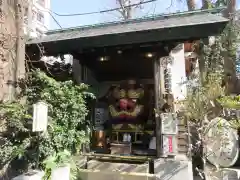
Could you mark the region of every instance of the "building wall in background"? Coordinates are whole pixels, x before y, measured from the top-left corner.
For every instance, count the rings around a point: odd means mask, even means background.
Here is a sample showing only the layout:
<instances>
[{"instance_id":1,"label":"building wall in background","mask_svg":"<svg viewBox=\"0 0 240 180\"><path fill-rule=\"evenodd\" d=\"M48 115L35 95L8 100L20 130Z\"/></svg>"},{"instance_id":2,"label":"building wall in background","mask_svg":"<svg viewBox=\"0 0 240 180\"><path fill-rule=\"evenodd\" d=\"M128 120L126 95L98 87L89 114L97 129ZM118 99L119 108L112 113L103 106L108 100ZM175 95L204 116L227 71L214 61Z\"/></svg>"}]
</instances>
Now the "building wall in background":
<instances>
[{"instance_id":1,"label":"building wall in background","mask_svg":"<svg viewBox=\"0 0 240 180\"><path fill-rule=\"evenodd\" d=\"M50 26L50 18L51 18L50 14L50 10L51 0L27 0L29 1L29 5L26 9L25 18L25 23L24 21L25 26L24 31L27 36L31 38L35 38L44 35L47 30L48 32L48 30Z\"/></svg>"}]
</instances>

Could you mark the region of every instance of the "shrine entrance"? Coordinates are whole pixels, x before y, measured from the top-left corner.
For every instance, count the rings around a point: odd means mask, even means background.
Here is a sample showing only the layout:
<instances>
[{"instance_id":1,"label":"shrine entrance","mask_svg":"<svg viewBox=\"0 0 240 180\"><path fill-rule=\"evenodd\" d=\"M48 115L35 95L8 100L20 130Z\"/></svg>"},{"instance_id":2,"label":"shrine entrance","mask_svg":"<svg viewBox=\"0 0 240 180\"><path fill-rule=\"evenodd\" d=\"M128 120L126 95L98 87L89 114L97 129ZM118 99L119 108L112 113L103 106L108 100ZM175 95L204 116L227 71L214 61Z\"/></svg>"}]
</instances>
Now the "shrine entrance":
<instances>
[{"instance_id":1,"label":"shrine entrance","mask_svg":"<svg viewBox=\"0 0 240 180\"><path fill-rule=\"evenodd\" d=\"M147 155L156 156L156 141L150 144L151 140L154 141L156 125L154 109L155 109L154 62L156 59L167 54L163 47L163 44L139 44L127 46L96 49L94 53L84 53L81 59L81 64L88 67L95 75L99 84L98 93L93 115L93 137L92 150L96 153L103 153L115 155Z\"/></svg>"},{"instance_id":2,"label":"shrine entrance","mask_svg":"<svg viewBox=\"0 0 240 180\"><path fill-rule=\"evenodd\" d=\"M185 96L186 90L183 86L178 86L186 77L186 70L185 63L186 61L185 54L187 43L184 47L184 43L169 42L165 43L133 44L130 46L124 46L97 48L92 52L81 53L80 64L94 74L96 79L98 88L97 99L92 110L93 129L92 134L92 144L91 151L98 154L110 154L113 156L135 156L156 157L174 155L178 154L177 133L178 135L177 126L178 122L176 118L175 109L173 106L174 98L180 99ZM187 136L183 136L182 140L187 148ZM88 76L86 81L94 86L94 82L91 83ZM187 153L187 149L184 149L182 153Z\"/></svg>"}]
</instances>

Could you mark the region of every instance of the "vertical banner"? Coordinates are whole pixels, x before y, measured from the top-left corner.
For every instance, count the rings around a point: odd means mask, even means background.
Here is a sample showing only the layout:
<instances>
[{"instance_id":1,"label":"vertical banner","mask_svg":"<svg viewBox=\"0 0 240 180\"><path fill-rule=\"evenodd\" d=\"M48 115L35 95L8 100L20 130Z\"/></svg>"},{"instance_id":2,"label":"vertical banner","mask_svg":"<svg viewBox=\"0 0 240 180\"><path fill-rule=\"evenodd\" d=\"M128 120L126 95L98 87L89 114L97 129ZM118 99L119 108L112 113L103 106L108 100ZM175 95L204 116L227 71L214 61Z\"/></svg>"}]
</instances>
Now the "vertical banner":
<instances>
[{"instance_id":1,"label":"vertical banner","mask_svg":"<svg viewBox=\"0 0 240 180\"><path fill-rule=\"evenodd\" d=\"M176 114L174 113L161 113L162 129L162 134L169 134L176 135L178 133L177 122Z\"/></svg>"},{"instance_id":2,"label":"vertical banner","mask_svg":"<svg viewBox=\"0 0 240 180\"><path fill-rule=\"evenodd\" d=\"M186 96L187 89L186 88L186 76L185 59L184 48L184 44L179 44L170 52L170 56L174 59L173 60L171 68L173 73L172 74L172 90L173 96L175 101L184 100Z\"/></svg>"}]
</instances>

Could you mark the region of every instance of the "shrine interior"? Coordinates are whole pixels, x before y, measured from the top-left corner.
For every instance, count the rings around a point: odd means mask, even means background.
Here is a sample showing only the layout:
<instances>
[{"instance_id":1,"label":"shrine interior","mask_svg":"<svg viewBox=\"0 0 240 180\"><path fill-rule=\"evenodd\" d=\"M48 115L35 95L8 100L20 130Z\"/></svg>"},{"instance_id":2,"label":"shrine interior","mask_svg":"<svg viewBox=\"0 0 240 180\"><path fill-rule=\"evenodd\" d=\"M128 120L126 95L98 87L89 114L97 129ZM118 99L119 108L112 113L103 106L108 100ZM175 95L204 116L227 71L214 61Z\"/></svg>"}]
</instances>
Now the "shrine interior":
<instances>
[{"instance_id":1,"label":"shrine interior","mask_svg":"<svg viewBox=\"0 0 240 180\"><path fill-rule=\"evenodd\" d=\"M109 47L98 49L83 51L79 56L80 64L90 69L96 82L98 87L97 100L92 114L94 127L92 150L98 153L105 153L121 155L125 154L138 155L147 155L156 156L156 142L150 143L152 138L155 137L155 130L154 109L155 105L154 94L154 60L159 57L166 56L168 53L162 44L143 44L143 45L116 47ZM82 76L84 76L84 71L82 71ZM88 84L93 84L95 83L88 82Z\"/></svg>"}]
</instances>

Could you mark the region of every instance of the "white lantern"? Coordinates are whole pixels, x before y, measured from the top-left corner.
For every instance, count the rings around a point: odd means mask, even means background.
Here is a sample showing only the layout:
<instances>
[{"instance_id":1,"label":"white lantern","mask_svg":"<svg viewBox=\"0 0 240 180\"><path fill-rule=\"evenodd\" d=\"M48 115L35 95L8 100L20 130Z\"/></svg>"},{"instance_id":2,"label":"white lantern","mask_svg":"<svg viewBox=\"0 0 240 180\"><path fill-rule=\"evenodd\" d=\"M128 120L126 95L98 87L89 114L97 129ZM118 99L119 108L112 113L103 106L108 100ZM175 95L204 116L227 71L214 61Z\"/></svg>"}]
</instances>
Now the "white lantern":
<instances>
[{"instance_id":1,"label":"white lantern","mask_svg":"<svg viewBox=\"0 0 240 180\"><path fill-rule=\"evenodd\" d=\"M48 114L48 105L45 103L41 101L33 105L33 118L32 131L35 132L42 132L47 130Z\"/></svg>"}]
</instances>

